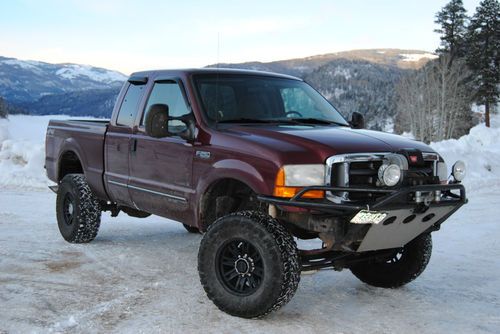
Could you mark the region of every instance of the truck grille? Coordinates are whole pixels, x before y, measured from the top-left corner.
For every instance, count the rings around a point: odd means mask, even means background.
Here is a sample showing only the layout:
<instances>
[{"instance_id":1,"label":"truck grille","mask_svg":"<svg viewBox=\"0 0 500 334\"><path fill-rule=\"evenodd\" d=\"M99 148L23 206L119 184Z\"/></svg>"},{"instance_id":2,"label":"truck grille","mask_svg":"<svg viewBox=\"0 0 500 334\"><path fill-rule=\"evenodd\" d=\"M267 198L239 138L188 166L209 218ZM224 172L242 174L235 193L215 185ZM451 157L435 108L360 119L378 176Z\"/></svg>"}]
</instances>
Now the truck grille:
<instances>
[{"instance_id":1,"label":"truck grille","mask_svg":"<svg viewBox=\"0 0 500 334\"><path fill-rule=\"evenodd\" d=\"M382 187L378 179L378 171L380 167L384 162L384 156L393 153L373 153L371 154L353 154L334 156L327 160L327 164L329 172L327 182L330 185L340 187L376 188L380 189ZM423 166L415 167L410 165L407 171L403 172L403 181L402 186L411 186L440 183L435 171L438 159L437 154L423 153L424 161ZM334 202L340 202L344 201L369 203L384 195L379 193L361 192L357 193L337 192L329 193L327 197Z\"/></svg>"}]
</instances>

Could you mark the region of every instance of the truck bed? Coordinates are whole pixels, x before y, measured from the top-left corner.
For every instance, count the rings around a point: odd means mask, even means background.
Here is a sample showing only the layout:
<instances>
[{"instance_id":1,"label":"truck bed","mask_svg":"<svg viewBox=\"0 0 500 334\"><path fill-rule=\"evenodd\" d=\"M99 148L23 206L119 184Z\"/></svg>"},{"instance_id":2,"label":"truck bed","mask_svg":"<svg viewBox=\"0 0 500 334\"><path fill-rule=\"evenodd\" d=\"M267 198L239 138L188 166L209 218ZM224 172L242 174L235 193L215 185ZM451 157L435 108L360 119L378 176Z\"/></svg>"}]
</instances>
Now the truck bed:
<instances>
[{"instance_id":1,"label":"truck bed","mask_svg":"<svg viewBox=\"0 0 500 334\"><path fill-rule=\"evenodd\" d=\"M110 120L100 119L94 120L51 120L48 126L46 140L46 169L49 179L58 183L60 172L58 164L61 158L71 161L72 157L68 150L75 151L78 159L81 163L87 179L93 190L103 198L107 197L103 183L104 161L104 141ZM74 169L79 168L75 164Z\"/></svg>"}]
</instances>

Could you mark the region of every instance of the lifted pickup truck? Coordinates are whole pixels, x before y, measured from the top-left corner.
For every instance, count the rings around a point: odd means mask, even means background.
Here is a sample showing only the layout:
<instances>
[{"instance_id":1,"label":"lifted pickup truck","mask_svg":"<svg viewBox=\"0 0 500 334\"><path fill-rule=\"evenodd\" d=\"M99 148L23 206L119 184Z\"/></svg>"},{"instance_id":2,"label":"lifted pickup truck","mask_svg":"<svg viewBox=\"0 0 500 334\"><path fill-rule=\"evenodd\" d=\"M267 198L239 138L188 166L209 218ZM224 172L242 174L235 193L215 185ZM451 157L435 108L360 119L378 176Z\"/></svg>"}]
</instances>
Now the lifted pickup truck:
<instances>
[{"instance_id":1,"label":"lifted pickup truck","mask_svg":"<svg viewBox=\"0 0 500 334\"><path fill-rule=\"evenodd\" d=\"M204 233L199 250L198 267L201 282L209 298L222 310L233 315L250 318L262 316L277 309L289 301L297 289L301 272L328 268L337 270L348 269L362 281L378 287L395 288L410 282L423 272L430 259L432 246L431 233L467 201L461 181L466 174L463 162L454 163L450 177L443 159L427 145L392 134L363 130L363 117L356 112L348 123L327 100L302 80L289 76L253 71L217 69L150 71L132 74L121 90L110 121L51 121L48 127L46 141L46 166L48 177L57 183L57 219L60 232L65 240L75 243L91 242L97 236L102 211L110 211L114 217L121 211L133 217L146 217L153 214L182 222L189 232ZM297 249L296 239L317 239L322 241L316 249Z\"/></svg>"}]
</instances>

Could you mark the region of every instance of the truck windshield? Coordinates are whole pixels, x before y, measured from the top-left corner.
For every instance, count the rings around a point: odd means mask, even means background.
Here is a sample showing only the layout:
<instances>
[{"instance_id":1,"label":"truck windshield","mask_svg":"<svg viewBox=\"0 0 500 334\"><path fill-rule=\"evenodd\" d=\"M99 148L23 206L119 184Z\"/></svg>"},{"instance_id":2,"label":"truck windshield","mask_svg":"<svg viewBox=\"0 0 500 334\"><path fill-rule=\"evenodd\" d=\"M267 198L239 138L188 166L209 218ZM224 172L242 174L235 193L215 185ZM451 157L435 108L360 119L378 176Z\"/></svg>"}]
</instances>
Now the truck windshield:
<instances>
[{"instance_id":1,"label":"truck windshield","mask_svg":"<svg viewBox=\"0 0 500 334\"><path fill-rule=\"evenodd\" d=\"M258 76L227 74L195 75L194 81L206 116L211 123L267 123L280 122L290 124L315 124L324 125L333 124L348 126L347 122L333 106L322 96L310 86L302 81L292 79Z\"/></svg>"}]
</instances>

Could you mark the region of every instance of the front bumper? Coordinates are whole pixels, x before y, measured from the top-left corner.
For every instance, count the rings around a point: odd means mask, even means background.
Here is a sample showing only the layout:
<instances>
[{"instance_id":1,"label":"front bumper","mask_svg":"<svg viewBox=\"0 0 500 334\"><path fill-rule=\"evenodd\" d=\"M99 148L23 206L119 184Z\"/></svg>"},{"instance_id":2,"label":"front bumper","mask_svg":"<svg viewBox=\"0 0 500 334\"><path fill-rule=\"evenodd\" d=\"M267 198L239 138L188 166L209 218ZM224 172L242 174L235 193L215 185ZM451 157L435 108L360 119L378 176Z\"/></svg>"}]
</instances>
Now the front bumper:
<instances>
[{"instance_id":1,"label":"front bumper","mask_svg":"<svg viewBox=\"0 0 500 334\"><path fill-rule=\"evenodd\" d=\"M467 202L464 185L458 184L451 184L449 185L425 185L394 189L353 188L341 187L319 186L306 187L291 199L287 199L270 196L258 196L259 200L282 208L293 207L308 209L313 212L335 216L344 216L349 220L362 210L374 211L387 213L386 218L377 224L368 224L359 241L355 243L355 252L361 252L402 247L419 235L429 230L438 229L442 223ZM368 205L362 205L358 203L334 203L328 200L319 201L304 199L301 195L311 190L354 192L375 192L385 194ZM423 201L418 203L414 201L416 193L425 194L440 194L438 199Z\"/></svg>"}]
</instances>

